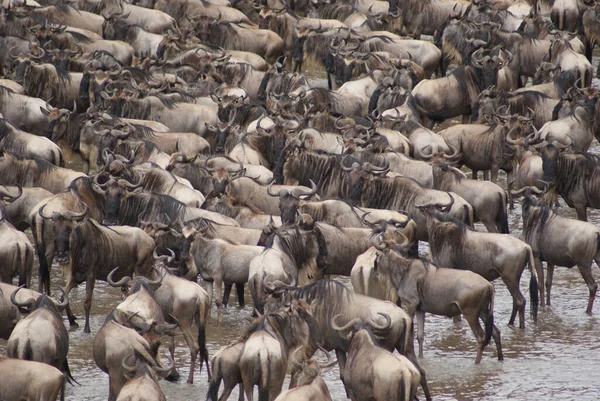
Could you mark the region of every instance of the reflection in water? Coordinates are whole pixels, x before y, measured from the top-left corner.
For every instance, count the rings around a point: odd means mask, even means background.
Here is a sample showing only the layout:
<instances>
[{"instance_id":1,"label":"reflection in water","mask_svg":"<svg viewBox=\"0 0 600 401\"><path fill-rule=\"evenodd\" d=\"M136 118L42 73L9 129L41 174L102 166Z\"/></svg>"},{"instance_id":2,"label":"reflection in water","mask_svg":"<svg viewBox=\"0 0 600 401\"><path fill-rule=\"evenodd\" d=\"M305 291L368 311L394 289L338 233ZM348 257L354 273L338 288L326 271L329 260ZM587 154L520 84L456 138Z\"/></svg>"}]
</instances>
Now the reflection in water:
<instances>
[{"instance_id":1,"label":"reflection in water","mask_svg":"<svg viewBox=\"0 0 600 401\"><path fill-rule=\"evenodd\" d=\"M526 329L509 328L507 324L512 306L510 295L500 280L496 280L495 320L501 331L505 361L497 362L494 346L486 348L481 366L474 366L475 341L466 322L455 324L452 320L428 315L426 319L424 366L427 371L431 392L435 400L596 400L600 398L600 370L597 365L600 352L600 327L598 320L600 305L596 305L596 316L590 317L585 314L588 292L586 285L576 269L557 268L555 272L551 307L541 308L537 326L528 317ZM69 362L74 377L81 385L68 388L67 400L92 401L106 400L108 393L108 376L97 368L92 358L93 337L102 324L106 314L119 303L120 291L98 281L94 294L91 321L92 335L85 335L81 328L71 332ZM248 306L243 312L231 307L221 327L217 327L213 318L207 329L208 350L211 355L221 346L235 340L247 323L251 310ZM206 367L196 376L194 385L185 384L185 378L176 383L162 381L161 384L170 401L185 401L205 399L207 384ZM345 394L337 368L325 374L325 379L334 400L345 400ZM183 378L187 377L189 358L187 347L180 336L177 341L175 362ZM70 298L75 314L83 319L84 286L74 289ZM519 206L509 213L509 222L512 235L520 237L522 226ZM63 285L60 269L55 266L53 273L53 293L58 294L58 285ZM529 272L525 272L521 281L523 294L528 293ZM562 203L558 213L573 218L576 214ZM590 210L590 221L600 225L600 211ZM5 342L0 342L0 355L6 355ZM422 252L425 256L428 251L426 244L422 244ZM237 388L230 399L237 400ZM594 267L593 274L598 279L598 270ZM590 151L600 153L597 146Z\"/></svg>"}]
</instances>

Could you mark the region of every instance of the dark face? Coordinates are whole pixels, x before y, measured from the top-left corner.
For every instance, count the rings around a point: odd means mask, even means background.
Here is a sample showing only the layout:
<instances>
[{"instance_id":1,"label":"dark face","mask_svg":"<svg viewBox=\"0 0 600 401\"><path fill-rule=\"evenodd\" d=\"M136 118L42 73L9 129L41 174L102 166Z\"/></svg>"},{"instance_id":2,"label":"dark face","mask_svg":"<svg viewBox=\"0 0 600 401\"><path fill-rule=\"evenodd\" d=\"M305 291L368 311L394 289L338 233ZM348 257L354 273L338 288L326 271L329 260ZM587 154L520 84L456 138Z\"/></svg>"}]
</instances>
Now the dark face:
<instances>
[{"instance_id":1,"label":"dark face","mask_svg":"<svg viewBox=\"0 0 600 401\"><path fill-rule=\"evenodd\" d=\"M559 149L552 145L547 145L542 149L540 153L542 158L543 176L543 180L547 182L551 185L555 183L556 177L556 172L559 155Z\"/></svg>"},{"instance_id":2,"label":"dark face","mask_svg":"<svg viewBox=\"0 0 600 401\"><path fill-rule=\"evenodd\" d=\"M224 152L224 148L229 134L229 127L225 128L226 129L217 128L216 137L217 140L216 143L215 151L218 153L222 153ZM229 120L224 120L227 121Z\"/></svg>"},{"instance_id":3,"label":"dark face","mask_svg":"<svg viewBox=\"0 0 600 401\"><path fill-rule=\"evenodd\" d=\"M61 216L54 219L52 227L54 237L55 255L57 261L61 264L66 264L70 262L69 247L69 242L73 224L70 220L66 219Z\"/></svg>"},{"instance_id":4,"label":"dark face","mask_svg":"<svg viewBox=\"0 0 600 401\"><path fill-rule=\"evenodd\" d=\"M118 218L122 199L126 196L126 189L122 188L117 182L113 181L107 186L109 187L106 189L105 198L105 203L104 207L105 215L102 224L107 225L114 225L118 224Z\"/></svg>"},{"instance_id":5,"label":"dark face","mask_svg":"<svg viewBox=\"0 0 600 401\"><path fill-rule=\"evenodd\" d=\"M225 104L221 102L218 107L218 111L217 115L220 121L224 122L228 122L230 119L231 113L233 110L233 102L230 102Z\"/></svg>"},{"instance_id":6,"label":"dark face","mask_svg":"<svg viewBox=\"0 0 600 401\"><path fill-rule=\"evenodd\" d=\"M281 218L283 224L292 224L296 221L299 204L299 199L289 194L287 194L280 197L279 206Z\"/></svg>"},{"instance_id":7,"label":"dark face","mask_svg":"<svg viewBox=\"0 0 600 401\"><path fill-rule=\"evenodd\" d=\"M110 134L110 132L107 132L101 135L97 135L97 158L96 163L100 168L104 163L102 156L105 150L109 150L112 151L115 147L117 143L117 139Z\"/></svg>"},{"instance_id":8,"label":"dark face","mask_svg":"<svg viewBox=\"0 0 600 401\"><path fill-rule=\"evenodd\" d=\"M27 70L31 65L32 61L28 59L23 59L25 60L18 60L16 61L15 82L20 83L22 84L24 80L24 75Z\"/></svg>"},{"instance_id":9,"label":"dark face","mask_svg":"<svg viewBox=\"0 0 600 401\"><path fill-rule=\"evenodd\" d=\"M485 57L482 67L483 83L483 88L488 88L497 84L497 80L498 72L501 67L501 64L497 57Z\"/></svg>"}]
</instances>

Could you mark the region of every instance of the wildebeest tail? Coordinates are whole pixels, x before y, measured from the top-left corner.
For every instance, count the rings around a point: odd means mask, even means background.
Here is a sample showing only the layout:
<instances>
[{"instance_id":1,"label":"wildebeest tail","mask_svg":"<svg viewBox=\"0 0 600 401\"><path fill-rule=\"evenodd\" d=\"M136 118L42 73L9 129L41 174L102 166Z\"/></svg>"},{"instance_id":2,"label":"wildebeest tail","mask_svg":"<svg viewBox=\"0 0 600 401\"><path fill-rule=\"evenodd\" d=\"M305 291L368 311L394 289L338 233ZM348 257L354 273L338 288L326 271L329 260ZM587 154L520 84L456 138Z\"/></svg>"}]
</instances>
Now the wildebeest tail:
<instances>
[{"instance_id":1,"label":"wildebeest tail","mask_svg":"<svg viewBox=\"0 0 600 401\"><path fill-rule=\"evenodd\" d=\"M489 303L487 316L484 322L485 332L485 337L484 346L487 346L490 342L492 336L494 324L494 303L495 293L493 285L490 285L491 291L491 297Z\"/></svg>"},{"instance_id":2,"label":"wildebeest tail","mask_svg":"<svg viewBox=\"0 0 600 401\"><path fill-rule=\"evenodd\" d=\"M268 355L264 355L269 352L265 350L261 350L259 354L261 374L261 381L258 392L259 396L259 401L269 401L269 385L271 381L270 376L270 359Z\"/></svg>"},{"instance_id":3,"label":"wildebeest tail","mask_svg":"<svg viewBox=\"0 0 600 401\"><path fill-rule=\"evenodd\" d=\"M498 229L500 233L505 234L509 234L508 216L507 214L506 197L503 193L499 193L500 200L501 210L498 211L496 218L496 224Z\"/></svg>"},{"instance_id":4,"label":"wildebeest tail","mask_svg":"<svg viewBox=\"0 0 600 401\"><path fill-rule=\"evenodd\" d=\"M198 322L198 342L200 359L200 363L199 372L203 371L202 370L203 362L206 362L207 373L209 381L211 378L211 374L209 362L209 354L206 345L206 323L210 316L210 304L208 303L199 302L198 309L198 314L197 318Z\"/></svg>"},{"instance_id":5,"label":"wildebeest tail","mask_svg":"<svg viewBox=\"0 0 600 401\"><path fill-rule=\"evenodd\" d=\"M537 273L535 266L535 261L531 247L528 246L528 263L530 268L531 276L529 288L530 293L531 307L531 313L533 317L534 322L537 322L537 318L539 302L539 289Z\"/></svg>"},{"instance_id":6,"label":"wildebeest tail","mask_svg":"<svg viewBox=\"0 0 600 401\"><path fill-rule=\"evenodd\" d=\"M44 219L40 217L40 224L38 224L38 217L34 216L31 221L32 231L35 243L39 261L39 273L41 284L49 289L50 275L50 270L47 258L45 252L45 247L43 235L44 229ZM43 288L41 285L42 290L43 292Z\"/></svg>"},{"instance_id":7,"label":"wildebeest tail","mask_svg":"<svg viewBox=\"0 0 600 401\"><path fill-rule=\"evenodd\" d=\"M76 384L79 385L79 383L73 378L69 367L68 362L65 358L65 361L63 365L62 370L64 372L66 381L70 384L72 385Z\"/></svg>"},{"instance_id":8,"label":"wildebeest tail","mask_svg":"<svg viewBox=\"0 0 600 401\"><path fill-rule=\"evenodd\" d=\"M216 358L213 366L213 370L208 391L206 397L206 401L218 401L218 393L219 389L222 379L221 358Z\"/></svg>"},{"instance_id":9,"label":"wildebeest tail","mask_svg":"<svg viewBox=\"0 0 600 401\"><path fill-rule=\"evenodd\" d=\"M256 311L260 314L264 314L264 309L262 299L262 274L256 274L249 280L248 285L254 305Z\"/></svg>"},{"instance_id":10,"label":"wildebeest tail","mask_svg":"<svg viewBox=\"0 0 600 401\"><path fill-rule=\"evenodd\" d=\"M469 226L473 227L473 209L468 207L470 206L468 205L464 205L465 215L465 224L467 224Z\"/></svg>"}]
</instances>

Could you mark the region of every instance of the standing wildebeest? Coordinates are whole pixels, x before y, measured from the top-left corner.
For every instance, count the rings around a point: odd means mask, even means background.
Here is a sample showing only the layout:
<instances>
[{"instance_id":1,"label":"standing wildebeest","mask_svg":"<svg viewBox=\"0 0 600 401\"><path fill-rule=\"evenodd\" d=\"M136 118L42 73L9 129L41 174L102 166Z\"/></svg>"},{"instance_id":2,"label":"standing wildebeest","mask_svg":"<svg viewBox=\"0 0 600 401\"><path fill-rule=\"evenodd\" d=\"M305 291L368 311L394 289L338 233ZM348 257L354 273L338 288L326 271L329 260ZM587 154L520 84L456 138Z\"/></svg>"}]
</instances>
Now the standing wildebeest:
<instances>
[{"instance_id":1,"label":"standing wildebeest","mask_svg":"<svg viewBox=\"0 0 600 401\"><path fill-rule=\"evenodd\" d=\"M505 191L500 187L494 183L487 181L480 181L467 179L466 175L458 169L440 161L435 161L432 166L434 181L434 189L456 193L472 205L475 221L481 221L489 232L509 234L508 218L506 209L507 205L507 196Z\"/></svg>"},{"instance_id":2,"label":"standing wildebeest","mask_svg":"<svg viewBox=\"0 0 600 401\"><path fill-rule=\"evenodd\" d=\"M504 63L496 56L482 56L474 53L471 59L471 65L457 67L449 76L430 80L423 80L413 89L408 101L413 103L418 111L425 127L431 128L435 122L442 122L449 118L461 115L465 116L471 114L471 108L478 96L484 89L497 84L498 71Z\"/></svg>"},{"instance_id":3,"label":"standing wildebeest","mask_svg":"<svg viewBox=\"0 0 600 401\"><path fill-rule=\"evenodd\" d=\"M60 148L48 138L42 137L20 130L7 120L0 118L0 151L6 151L22 159L37 159L44 160L57 166L64 166L63 154Z\"/></svg>"},{"instance_id":4,"label":"standing wildebeest","mask_svg":"<svg viewBox=\"0 0 600 401\"><path fill-rule=\"evenodd\" d=\"M302 349L298 347L291 356L289 363L294 371L298 371L296 387L283 391L274 401L291 401L300 400L323 401L332 401L329 391L321 375L331 368L337 361L333 359L330 353L324 350L323 351L328 357L327 362L322 364L312 359L304 361L300 364L298 360Z\"/></svg>"},{"instance_id":5,"label":"standing wildebeest","mask_svg":"<svg viewBox=\"0 0 600 401\"><path fill-rule=\"evenodd\" d=\"M147 363L151 363L155 366L160 366L155 357L148 341L133 328L126 326L131 324L126 321L120 322L114 309L108 315L95 337L93 344L93 357L96 364L101 370L109 375L109 392L108 401L115 401L121 389L126 381L125 373L122 364L123 359L130 356L133 351L137 358Z\"/></svg>"},{"instance_id":6,"label":"standing wildebeest","mask_svg":"<svg viewBox=\"0 0 600 401\"><path fill-rule=\"evenodd\" d=\"M6 218L6 211L0 203L0 281L11 284L14 276L19 276L19 285L23 285L30 286L32 268L34 256L32 244L24 233L16 229Z\"/></svg>"},{"instance_id":7,"label":"standing wildebeest","mask_svg":"<svg viewBox=\"0 0 600 401\"><path fill-rule=\"evenodd\" d=\"M365 187L362 193L361 204L364 207L393 210L398 211L406 211L413 219L417 224L415 236L417 240L427 241L428 235L426 224L426 216L414 204L418 202L426 202L447 203L450 198L450 193L431 189L424 188L411 178L403 177L397 177L393 178L383 178L370 181ZM450 212L451 216L471 227L473 223L473 208L467 201L453 193L452 199L456 199L451 208Z\"/></svg>"},{"instance_id":8,"label":"standing wildebeest","mask_svg":"<svg viewBox=\"0 0 600 401\"><path fill-rule=\"evenodd\" d=\"M339 314L333 318L331 324L332 328L340 333L340 337L349 342L347 361L343 373L349 398L353 401L361 401L367 399L375 401L410 401L415 399L418 386L421 376L418 370L409 359L400 354L394 354L380 346L389 332L392 322L391 318L385 313L378 313L386 320L386 324L380 325L371 319L364 322L359 318L352 319L341 327L335 322L344 316ZM343 336L347 331L351 332Z\"/></svg>"},{"instance_id":9,"label":"standing wildebeest","mask_svg":"<svg viewBox=\"0 0 600 401\"><path fill-rule=\"evenodd\" d=\"M6 358L0 358L0 375L3 379L0 383L0 399L7 400L32 400L55 401L64 385L65 376L61 371L47 364L43 363ZM61 396L61 401L64 400L64 392Z\"/></svg>"},{"instance_id":10,"label":"standing wildebeest","mask_svg":"<svg viewBox=\"0 0 600 401\"><path fill-rule=\"evenodd\" d=\"M193 257L189 262L195 266L191 270L197 271L202 278L209 296L210 303L212 303L213 291L218 313L218 324L222 324L222 294L223 284L228 285L235 284L238 291L248 280L250 264L253 259L263 252L264 248L260 246L242 245L222 239L206 239L202 233L207 229L197 232L193 227L185 227L184 235L194 237L189 251ZM243 292L239 296L243 297Z\"/></svg>"},{"instance_id":11,"label":"standing wildebeest","mask_svg":"<svg viewBox=\"0 0 600 401\"><path fill-rule=\"evenodd\" d=\"M562 217L553 212L548 205L536 199L533 195L542 193L536 188L526 187L514 193L514 195L523 194L522 213L524 225L524 233L526 242L532 247L540 280L544 281L544 274L542 262L546 261L548 274L545 285L547 305L550 305L550 295L555 265L571 268L576 265L589 289L589 298L586 313L591 314L594 301L598 286L592 274L592 262L600 263L600 230L592 224ZM540 291L543 307L545 302L544 295L544 288L542 284Z\"/></svg>"},{"instance_id":12,"label":"standing wildebeest","mask_svg":"<svg viewBox=\"0 0 600 401\"><path fill-rule=\"evenodd\" d=\"M80 283L86 282L86 298L84 304L86 319L84 333L90 333L89 319L93 292L96 279L106 281L108 273L116 267L122 267L121 276L126 275L132 276L133 270L139 274L149 274L151 265L153 260L152 255L155 245L154 240L140 229L135 227L118 226L106 227L101 225L94 220L86 217L88 209L86 204L84 212L76 214L72 212L68 214L55 213L51 216L44 215L45 206L39 209L38 214L45 219L51 219L54 232L54 244L56 252L56 257L66 273L66 290L67 294ZM75 325L75 318L67 308L70 324Z\"/></svg>"},{"instance_id":13,"label":"standing wildebeest","mask_svg":"<svg viewBox=\"0 0 600 401\"><path fill-rule=\"evenodd\" d=\"M508 182L513 182L513 158L519 158L521 150L524 144L525 138L513 138L513 132L529 123L520 121L511 116L506 125L496 119L492 125L476 124L457 124L438 133L451 145L461 152L461 157L458 163L459 166L465 165L473 170L472 178L477 179L478 171L484 171L484 179L487 175L485 171L490 170L490 178L493 183L497 182L499 170L501 169L507 172Z\"/></svg>"},{"instance_id":14,"label":"standing wildebeest","mask_svg":"<svg viewBox=\"0 0 600 401\"><path fill-rule=\"evenodd\" d=\"M287 369L287 362L292 350L300 346L306 354L311 355L316 350L320 337L315 319L312 314L311 307L303 300L292 302L291 307L267 314L257 322L251 326L246 337L239 363L244 391L249 401L253 401L253 392L254 386L258 386L259 401L274 401L281 391Z\"/></svg>"},{"instance_id":15,"label":"standing wildebeest","mask_svg":"<svg viewBox=\"0 0 600 401\"><path fill-rule=\"evenodd\" d=\"M483 351L493 336L497 348L499 361L503 359L499 329L494 324L494 286L478 274L468 271L460 271L439 267L425 259L410 259L405 256L407 248L404 244L396 244L392 241L381 241L379 235L375 240L375 247L379 250L374 263L374 271L386 291L396 291L401 307L411 316L417 315L417 337L419 344L419 357L423 357L425 312L450 317L463 315L474 333L478 345L475 363L480 364ZM480 327L479 318L484 323L485 331Z\"/></svg>"},{"instance_id":16,"label":"standing wildebeest","mask_svg":"<svg viewBox=\"0 0 600 401\"><path fill-rule=\"evenodd\" d=\"M265 59L269 64L273 64L283 53L284 44L282 38L274 32L267 30L254 28L244 23L238 23L222 21L220 13L216 19L201 16L194 18L195 25L195 30L201 40L208 42L226 49L245 51L257 54Z\"/></svg>"},{"instance_id":17,"label":"standing wildebeest","mask_svg":"<svg viewBox=\"0 0 600 401\"><path fill-rule=\"evenodd\" d=\"M521 275L528 263L531 273L529 289L531 301L531 310L534 321L537 321L537 312L539 299L538 288L538 282L534 256L531 247L522 241L507 234L483 233L475 231L470 227L446 214L453 201L441 207L442 213L435 210L437 205L422 203L417 206L427 217L427 229L429 233L429 242L432 258L437 265L462 270L469 270L481 275L490 282L501 277L514 300L509 325L513 325L518 311L519 315L519 328L525 328L525 305L526 301L519 288Z\"/></svg>"},{"instance_id":18,"label":"standing wildebeest","mask_svg":"<svg viewBox=\"0 0 600 401\"><path fill-rule=\"evenodd\" d=\"M244 338L242 337L234 343L230 345L222 347L215 353L211 359L212 369L212 375L206 399L212 401L227 401L235 386L239 384L239 400L244 401L241 372L239 365L240 357L244 347ZM222 380L224 387L221 397L218 397L218 391Z\"/></svg>"},{"instance_id":19,"label":"standing wildebeest","mask_svg":"<svg viewBox=\"0 0 600 401\"><path fill-rule=\"evenodd\" d=\"M172 369L173 365L162 368L157 367L138 360L136 365L128 366L125 359L122 364L125 371L125 375L132 378L123 386L116 401L167 401L166 396L158 383L158 379L165 376Z\"/></svg>"},{"instance_id":20,"label":"standing wildebeest","mask_svg":"<svg viewBox=\"0 0 600 401\"><path fill-rule=\"evenodd\" d=\"M543 180L550 184L550 190L547 195L550 205L554 200L558 193L570 207L575 208L579 220L587 221L587 207L600 208L600 198L598 189L600 188L600 157L590 153L577 153L573 154L565 153L553 145L546 145L541 151L543 172Z\"/></svg>"},{"instance_id":21,"label":"standing wildebeest","mask_svg":"<svg viewBox=\"0 0 600 401\"><path fill-rule=\"evenodd\" d=\"M22 287L18 287L11 295L11 302L21 310L29 314L17 323L7 343L7 353L9 357L26 360L31 360L46 363L64 372L69 381L73 380L68 366L67 355L69 348L69 337L60 313L68 304L68 297L61 303L56 303L44 294L36 298L31 297L25 301L16 299L16 295Z\"/></svg>"},{"instance_id":22,"label":"standing wildebeest","mask_svg":"<svg viewBox=\"0 0 600 401\"><path fill-rule=\"evenodd\" d=\"M351 343L346 339L340 337L338 332L332 327L332 319L341 313L343 320L349 321L359 317L363 322L370 321L380 325L384 319L380 314L385 314L391 318L392 323L386 336L381 341L379 345L390 352L396 349L399 353L406 356L417 368L420 372L421 378L420 382L427 400L431 400L426 378L425 372L420 366L413 349L412 320L403 310L392 303L353 293L342 284L334 280L321 280L299 288L287 286L282 283L267 283L268 290L271 294L271 301L286 302L302 299L310 304L317 322L322 341L323 348L327 350L335 350L339 365L341 378L344 383L345 379L344 374L346 367L346 355ZM270 302L268 307L272 307Z\"/></svg>"}]
</instances>

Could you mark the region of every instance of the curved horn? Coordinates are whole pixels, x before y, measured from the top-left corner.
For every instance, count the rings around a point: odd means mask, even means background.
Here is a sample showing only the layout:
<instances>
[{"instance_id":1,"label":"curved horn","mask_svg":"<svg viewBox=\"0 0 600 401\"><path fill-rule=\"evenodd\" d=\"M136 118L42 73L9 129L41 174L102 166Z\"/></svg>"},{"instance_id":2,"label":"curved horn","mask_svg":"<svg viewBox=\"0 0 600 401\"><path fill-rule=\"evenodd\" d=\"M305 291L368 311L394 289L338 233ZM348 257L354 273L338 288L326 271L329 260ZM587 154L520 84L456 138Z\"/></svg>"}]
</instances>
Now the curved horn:
<instances>
[{"instance_id":1,"label":"curved horn","mask_svg":"<svg viewBox=\"0 0 600 401\"><path fill-rule=\"evenodd\" d=\"M347 331L352 328L356 325L362 323L362 320L359 318L355 318L351 320L346 324L342 326L338 325L336 321L343 316L339 314L335 316L334 316L331 321L331 325L333 329L340 332L344 332Z\"/></svg>"},{"instance_id":2,"label":"curved horn","mask_svg":"<svg viewBox=\"0 0 600 401\"><path fill-rule=\"evenodd\" d=\"M456 147L452 147L454 146L448 144L449 149L453 151L453 153L449 155L445 154L443 156L445 159L450 160L454 160L459 159L462 155L462 154Z\"/></svg>"},{"instance_id":3,"label":"curved horn","mask_svg":"<svg viewBox=\"0 0 600 401\"><path fill-rule=\"evenodd\" d=\"M386 324L382 326L377 325L372 317L367 320L367 324L373 328L374 329L380 331L386 330L390 328L392 323L391 317L387 314L386 313L378 312L378 315L383 316L386 320Z\"/></svg>"},{"instance_id":4,"label":"curved horn","mask_svg":"<svg viewBox=\"0 0 600 401\"><path fill-rule=\"evenodd\" d=\"M35 299L33 297L29 298L26 302L18 302L16 299L16 295L21 289L25 287L25 283L16 289L11 293L10 298L11 303L20 308L32 307L35 303Z\"/></svg>"},{"instance_id":5,"label":"curved horn","mask_svg":"<svg viewBox=\"0 0 600 401\"><path fill-rule=\"evenodd\" d=\"M47 205L48 204L44 204L38 211L38 215L44 219L51 219L58 213L56 212L52 215L54 216L47 216L42 213Z\"/></svg>"},{"instance_id":6,"label":"curved horn","mask_svg":"<svg viewBox=\"0 0 600 401\"><path fill-rule=\"evenodd\" d=\"M4 185L0 184L4 189L3 193L1 194L0 195L5 201L9 202L13 202L19 198L20 198L23 193L23 188L21 185L17 184L18 194L16 195L11 195L8 190L8 188Z\"/></svg>"},{"instance_id":7,"label":"curved horn","mask_svg":"<svg viewBox=\"0 0 600 401\"><path fill-rule=\"evenodd\" d=\"M123 277L122 279L117 282L114 282L113 277L112 279L114 273L120 268L118 267L117 267L111 271L108 275L107 277L107 281L111 286L116 287L121 287L126 285L131 281L131 277L127 276Z\"/></svg>"},{"instance_id":8,"label":"curved horn","mask_svg":"<svg viewBox=\"0 0 600 401\"><path fill-rule=\"evenodd\" d=\"M383 239L384 233L381 233L379 234L373 238L373 242L372 240L373 245L377 250L382 251L386 250L388 247L384 240Z\"/></svg>"},{"instance_id":9,"label":"curved horn","mask_svg":"<svg viewBox=\"0 0 600 401\"><path fill-rule=\"evenodd\" d=\"M267 190L268 195L275 197L277 197L284 196L288 194L288 191L285 189L281 189L279 192L275 193L272 190L272 186L275 181L276 180L272 180L270 184L268 185Z\"/></svg>"},{"instance_id":10,"label":"curved horn","mask_svg":"<svg viewBox=\"0 0 600 401\"><path fill-rule=\"evenodd\" d=\"M311 179L310 178L311 190L307 192L301 188L297 188L293 189L290 193L293 197L298 198L301 196L311 197L317 193L317 187L313 180Z\"/></svg>"},{"instance_id":11,"label":"curved horn","mask_svg":"<svg viewBox=\"0 0 600 401\"><path fill-rule=\"evenodd\" d=\"M352 171L352 167L346 167L345 164L346 159L351 155L347 155L343 157L340 163L341 167L344 171Z\"/></svg>"},{"instance_id":12,"label":"curved horn","mask_svg":"<svg viewBox=\"0 0 600 401\"><path fill-rule=\"evenodd\" d=\"M60 290L63 294L63 301L56 304L57 309L60 311L64 310L68 305L69 303L68 294L66 290L62 286L58 288L60 289Z\"/></svg>"}]
</instances>

